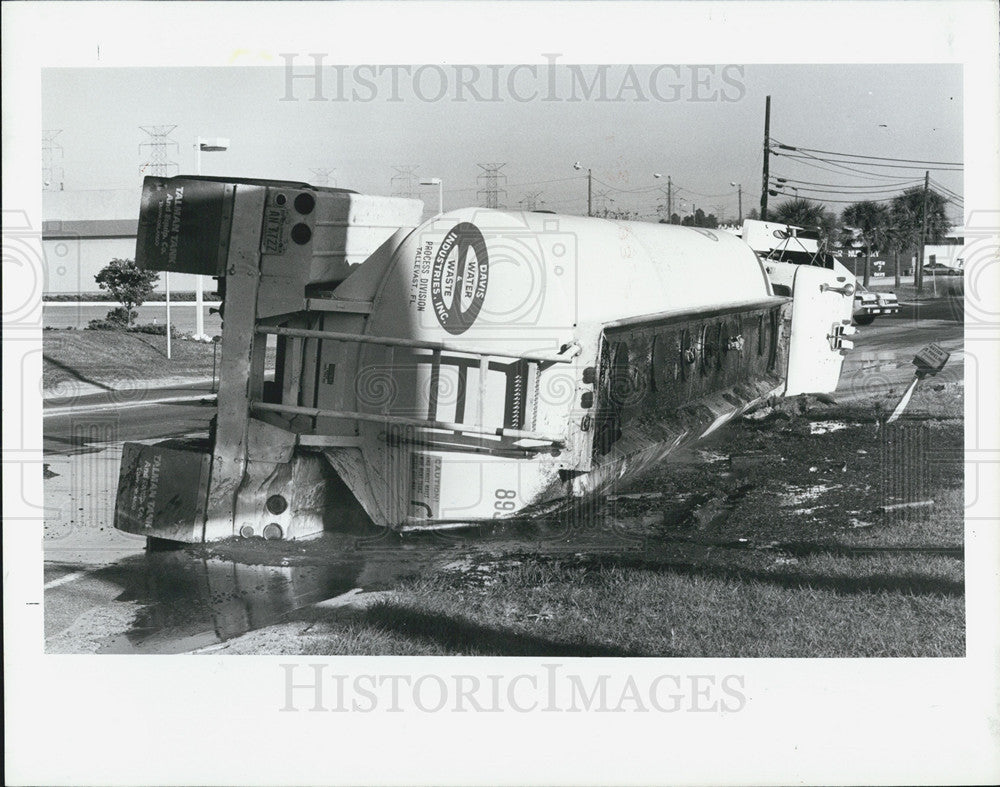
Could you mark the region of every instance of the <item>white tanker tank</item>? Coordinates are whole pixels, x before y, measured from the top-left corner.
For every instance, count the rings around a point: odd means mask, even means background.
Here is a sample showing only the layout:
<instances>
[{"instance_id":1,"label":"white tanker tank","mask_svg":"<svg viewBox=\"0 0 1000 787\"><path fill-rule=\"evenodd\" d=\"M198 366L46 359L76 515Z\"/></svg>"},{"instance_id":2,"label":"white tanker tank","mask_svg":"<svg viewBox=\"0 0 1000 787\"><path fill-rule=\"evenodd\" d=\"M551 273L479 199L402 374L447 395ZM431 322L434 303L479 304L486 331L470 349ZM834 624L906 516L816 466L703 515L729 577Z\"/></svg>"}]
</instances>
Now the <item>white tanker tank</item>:
<instances>
[{"instance_id":1,"label":"white tanker tank","mask_svg":"<svg viewBox=\"0 0 1000 787\"><path fill-rule=\"evenodd\" d=\"M796 274L792 298L775 296L758 258L746 244L728 233L657 224L471 208L448 212L415 227L421 203L281 182L146 178L137 259L145 267L217 275L225 290L218 422L209 445L125 446L115 526L131 532L184 541L214 540L237 535L300 539L353 514L394 529L442 528L545 513L602 491L710 432L767 396L833 390L839 377L843 331L850 324L851 302L824 269L803 266ZM271 336L277 350L273 379L264 364ZM163 479L184 469L183 487L165 489ZM179 188L186 207L175 212Z\"/></svg>"}]
</instances>

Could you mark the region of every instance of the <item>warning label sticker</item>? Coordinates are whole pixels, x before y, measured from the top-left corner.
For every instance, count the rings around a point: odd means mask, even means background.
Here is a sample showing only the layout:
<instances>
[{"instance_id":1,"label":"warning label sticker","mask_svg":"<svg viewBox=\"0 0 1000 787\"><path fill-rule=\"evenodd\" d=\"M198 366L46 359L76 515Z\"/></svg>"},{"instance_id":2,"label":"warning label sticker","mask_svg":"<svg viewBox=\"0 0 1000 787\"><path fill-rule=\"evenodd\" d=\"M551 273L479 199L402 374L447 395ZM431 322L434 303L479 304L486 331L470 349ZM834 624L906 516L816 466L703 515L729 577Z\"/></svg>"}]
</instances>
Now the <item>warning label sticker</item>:
<instances>
[{"instance_id":1,"label":"warning label sticker","mask_svg":"<svg viewBox=\"0 0 1000 787\"><path fill-rule=\"evenodd\" d=\"M425 454L413 453L411 457L411 469L410 502L412 516L433 519L439 517L440 505L441 471L441 458Z\"/></svg>"}]
</instances>

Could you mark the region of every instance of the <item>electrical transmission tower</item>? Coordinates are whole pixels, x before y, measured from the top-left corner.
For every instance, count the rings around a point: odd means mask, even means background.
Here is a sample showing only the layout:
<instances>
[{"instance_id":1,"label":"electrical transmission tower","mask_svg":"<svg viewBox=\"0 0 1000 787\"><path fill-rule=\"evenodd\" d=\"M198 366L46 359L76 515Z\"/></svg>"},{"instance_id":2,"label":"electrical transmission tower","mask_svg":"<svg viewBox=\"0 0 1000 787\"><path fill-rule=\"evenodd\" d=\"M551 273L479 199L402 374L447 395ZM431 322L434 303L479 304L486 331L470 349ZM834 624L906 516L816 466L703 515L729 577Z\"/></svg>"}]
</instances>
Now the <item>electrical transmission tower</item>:
<instances>
[{"instance_id":1,"label":"electrical transmission tower","mask_svg":"<svg viewBox=\"0 0 1000 787\"><path fill-rule=\"evenodd\" d=\"M481 198L483 207L497 209L505 207L501 201L501 197L506 198L507 192L503 187L507 181L506 175L499 172L507 163L490 163L488 164L477 164L483 171L477 178L477 184L481 187L477 193L477 197Z\"/></svg>"},{"instance_id":2,"label":"electrical transmission tower","mask_svg":"<svg viewBox=\"0 0 1000 787\"><path fill-rule=\"evenodd\" d=\"M663 194L663 200L657 204L656 209L661 218L665 219L669 223L672 206L669 204L672 196L669 189L662 188L658 190Z\"/></svg>"},{"instance_id":3,"label":"electrical transmission tower","mask_svg":"<svg viewBox=\"0 0 1000 787\"><path fill-rule=\"evenodd\" d=\"M610 196L607 190L594 193L594 207L593 211L595 216L607 216L609 209L608 204L616 201Z\"/></svg>"},{"instance_id":4,"label":"electrical transmission tower","mask_svg":"<svg viewBox=\"0 0 1000 787\"><path fill-rule=\"evenodd\" d=\"M321 168L312 168L311 171L313 175L314 185L322 187L330 186L331 175L335 170L335 168ZM335 179L332 185L336 186Z\"/></svg>"},{"instance_id":5,"label":"electrical transmission tower","mask_svg":"<svg viewBox=\"0 0 1000 787\"><path fill-rule=\"evenodd\" d=\"M396 173L391 179L392 196L412 199L417 197L415 185L418 179L416 172L418 165L394 165L393 168Z\"/></svg>"},{"instance_id":6,"label":"electrical transmission tower","mask_svg":"<svg viewBox=\"0 0 1000 787\"><path fill-rule=\"evenodd\" d=\"M173 125L149 125L138 127L144 132L149 135L148 139L139 145L140 154L143 159L141 170L144 174L163 177L169 177L179 172L178 163L169 159L171 146L176 152L179 145L168 137L177 126Z\"/></svg>"},{"instance_id":7,"label":"electrical transmission tower","mask_svg":"<svg viewBox=\"0 0 1000 787\"><path fill-rule=\"evenodd\" d=\"M63 147L55 142L55 138L62 130L42 130L42 168L43 190L52 191L59 191L63 189L64 172L61 163L63 156Z\"/></svg>"},{"instance_id":8,"label":"electrical transmission tower","mask_svg":"<svg viewBox=\"0 0 1000 787\"><path fill-rule=\"evenodd\" d=\"M527 193L519 202L519 203L524 211L533 211L537 209L539 205L545 205L544 201L538 199L542 193L541 191Z\"/></svg>"}]
</instances>

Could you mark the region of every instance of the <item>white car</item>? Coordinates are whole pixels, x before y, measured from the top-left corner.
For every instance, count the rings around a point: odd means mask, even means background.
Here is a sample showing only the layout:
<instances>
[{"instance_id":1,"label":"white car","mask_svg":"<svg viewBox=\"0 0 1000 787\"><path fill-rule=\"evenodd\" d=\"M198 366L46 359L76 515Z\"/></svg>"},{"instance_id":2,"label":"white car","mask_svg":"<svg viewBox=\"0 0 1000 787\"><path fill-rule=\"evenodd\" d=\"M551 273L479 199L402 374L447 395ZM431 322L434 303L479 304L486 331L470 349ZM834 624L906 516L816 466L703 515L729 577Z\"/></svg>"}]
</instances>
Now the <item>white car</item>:
<instances>
[{"instance_id":1,"label":"white car","mask_svg":"<svg viewBox=\"0 0 1000 787\"><path fill-rule=\"evenodd\" d=\"M893 293L875 292L866 289L861 283L857 283L854 298L853 323L860 325L868 325L872 323L877 315L885 315L898 313L900 309L897 296Z\"/></svg>"}]
</instances>

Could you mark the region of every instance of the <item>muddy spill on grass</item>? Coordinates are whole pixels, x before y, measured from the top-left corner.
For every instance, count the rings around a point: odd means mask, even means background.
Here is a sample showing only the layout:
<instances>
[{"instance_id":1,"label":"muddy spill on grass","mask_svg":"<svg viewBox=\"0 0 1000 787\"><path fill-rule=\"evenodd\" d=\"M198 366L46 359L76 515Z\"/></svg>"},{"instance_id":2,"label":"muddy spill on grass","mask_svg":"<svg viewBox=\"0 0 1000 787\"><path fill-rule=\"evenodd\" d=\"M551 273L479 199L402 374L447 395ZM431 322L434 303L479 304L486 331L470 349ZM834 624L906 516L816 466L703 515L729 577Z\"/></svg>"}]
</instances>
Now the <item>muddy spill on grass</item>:
<instances>
[{"instance_id":1,"label":"muddy spill on grass","mask_svg":"<svg viewBox=\"0 0 1000 787\"><path fill-rule=\"evenodd\" d=\"M261 539L235 539L202 547L150 552L110 566L106 576L123 587L119 600L139 607L129 630L105 641L100 651L122 653L171 653L203 649L287 619L292 612L337 597L359 598L427 578L455 578L461 586L489 587L508 572L536 571L536 561L567 560L576 569L605 565L648 566L746 579L790 571L802 555L815 551L851 557L860 546L841 543L848 536L874 543L892 528L908 528L919 536L924 521L932 539L946 532L947 557L960 555L961 539L961 470L962 425L959 421L906 423L889 430L872 420L844 418L841 411L837 420L810 421L798 414L735 422L696 450L684 452L632 483L557 517L532 521L499 521L461 531L399 534L373 527L352 532L331 532L307 542L266 542ZM914 488L886 485L898 470L891 464L914 434L935 450L934 460L921 469ZM886 502L912 495L952 501L929 510L914 509L892 516L877 512ZM953 595L962 590L953 582L935 590ZM872 589L897 588L894 580L871 584ZM823 578L809 576L812 587ZM913 579L911 589L925 587Z\"/></svg>"}]
</instances>

